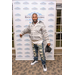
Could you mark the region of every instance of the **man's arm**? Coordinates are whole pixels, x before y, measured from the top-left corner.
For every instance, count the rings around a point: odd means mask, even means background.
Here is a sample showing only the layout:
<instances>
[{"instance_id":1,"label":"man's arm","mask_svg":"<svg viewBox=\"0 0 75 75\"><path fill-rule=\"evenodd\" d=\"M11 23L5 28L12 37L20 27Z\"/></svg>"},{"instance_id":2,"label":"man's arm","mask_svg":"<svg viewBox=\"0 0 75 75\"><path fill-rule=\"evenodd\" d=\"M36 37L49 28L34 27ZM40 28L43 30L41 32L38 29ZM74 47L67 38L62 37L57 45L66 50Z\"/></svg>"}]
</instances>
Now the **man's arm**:
<instances>
[{"instance_id":1,"label":"man's arm","mask_svg":"<svg viewBox=\"0 0 75 75\"><path fill-rule=\"evenodd\" d=\"M29 33L30 33L30 25L28 25L28 27L24 29L21 33L23 35Z\"/></svg>"},{"instance_id":2,"label":"man's arm","mask_svg":"<svg viewBox=\"0 0 75 75\"><path fill-rule=\"evenodd\" d=\"M43 22L42 26L41 30L42 29L43 38L44 37L47 43L47 44L51 44L50 43L49 37L47 32L46 27Z\"/></svg>"}]
</instances>

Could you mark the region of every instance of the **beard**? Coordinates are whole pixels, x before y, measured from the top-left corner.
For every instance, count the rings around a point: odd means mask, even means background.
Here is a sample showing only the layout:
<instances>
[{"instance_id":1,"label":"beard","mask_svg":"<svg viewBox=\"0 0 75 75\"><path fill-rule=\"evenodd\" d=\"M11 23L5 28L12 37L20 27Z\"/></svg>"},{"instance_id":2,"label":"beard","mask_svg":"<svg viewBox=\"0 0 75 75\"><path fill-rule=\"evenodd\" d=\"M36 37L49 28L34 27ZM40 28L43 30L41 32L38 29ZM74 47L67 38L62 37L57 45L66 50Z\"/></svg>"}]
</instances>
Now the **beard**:
<instances>
[{"instance_id":1,"label":"beard","mask_svg":"<svg viewBox=\"0 0 75 75\"><path fill-rule=\"evenodd\" d=\"M36 21L38 20L33 20L34 23L38 22Z\"/></svg>"}]
</instances>

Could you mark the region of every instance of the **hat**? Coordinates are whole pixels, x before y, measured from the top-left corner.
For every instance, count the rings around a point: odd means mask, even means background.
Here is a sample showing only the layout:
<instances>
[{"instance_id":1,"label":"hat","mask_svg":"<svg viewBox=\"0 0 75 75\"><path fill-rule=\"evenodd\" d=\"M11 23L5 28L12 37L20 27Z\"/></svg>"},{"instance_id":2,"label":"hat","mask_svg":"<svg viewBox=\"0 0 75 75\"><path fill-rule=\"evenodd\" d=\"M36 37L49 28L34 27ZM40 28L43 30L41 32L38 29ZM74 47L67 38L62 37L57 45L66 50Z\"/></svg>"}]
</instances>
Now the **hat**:
<instances>
[{"instance_id":1,"label":"hat","mask_svg":"<svg viewBox=\"0 0 75 75\"><path fill-rule=\"evenodd\" d=\"M51 52L52 48L50 46L46 45L45 50L45 52Z\"/></svg>"}]
</instances>

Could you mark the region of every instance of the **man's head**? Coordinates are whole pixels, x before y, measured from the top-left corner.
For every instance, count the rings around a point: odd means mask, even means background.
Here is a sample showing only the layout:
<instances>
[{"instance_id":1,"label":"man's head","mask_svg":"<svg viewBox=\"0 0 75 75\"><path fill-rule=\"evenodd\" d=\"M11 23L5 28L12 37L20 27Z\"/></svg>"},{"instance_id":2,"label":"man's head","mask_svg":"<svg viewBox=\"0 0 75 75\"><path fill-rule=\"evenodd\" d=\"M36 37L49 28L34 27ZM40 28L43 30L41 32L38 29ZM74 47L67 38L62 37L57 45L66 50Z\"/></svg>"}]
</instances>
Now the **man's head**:
<instances>
[{"instance_id":1,"label":"man's head","mask_svg":"<svg viewBox=\"0 0 75 75\"><path fill-rule=\"evenodd\" d=\"M34 23L36 23L38 19L38 15L35 13L32 14L32 19Z\"/></svg>"}]
</instances>

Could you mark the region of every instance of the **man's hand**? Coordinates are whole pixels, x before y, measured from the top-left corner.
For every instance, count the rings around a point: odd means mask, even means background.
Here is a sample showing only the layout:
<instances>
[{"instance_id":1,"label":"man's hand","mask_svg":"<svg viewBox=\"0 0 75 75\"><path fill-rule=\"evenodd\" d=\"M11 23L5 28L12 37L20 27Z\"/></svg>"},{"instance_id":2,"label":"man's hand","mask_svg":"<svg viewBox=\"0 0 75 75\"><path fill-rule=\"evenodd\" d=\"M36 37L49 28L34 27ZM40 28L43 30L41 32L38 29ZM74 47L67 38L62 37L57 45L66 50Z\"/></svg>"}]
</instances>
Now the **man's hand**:
<instances>
[{"instance_id":1,"label":"man's hand","mask_svg":"<svg viewBox=\"0 0 75 75\"><path fill-rule=\"evenodd\" d=\"M49 46L50 46L50 43L46 44Z\"/></svg>"},{"instance_id":2,"label":"man's hand","mask_svg":"<svg viewBox=\"0 0 75 75\"><path fill-rule=\"evenodd\" d=\"M20 34L21 39L22 38L22 34Z\"/></svg>"}]
</instances>

